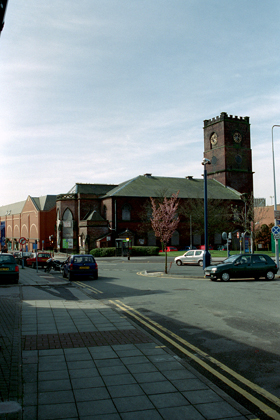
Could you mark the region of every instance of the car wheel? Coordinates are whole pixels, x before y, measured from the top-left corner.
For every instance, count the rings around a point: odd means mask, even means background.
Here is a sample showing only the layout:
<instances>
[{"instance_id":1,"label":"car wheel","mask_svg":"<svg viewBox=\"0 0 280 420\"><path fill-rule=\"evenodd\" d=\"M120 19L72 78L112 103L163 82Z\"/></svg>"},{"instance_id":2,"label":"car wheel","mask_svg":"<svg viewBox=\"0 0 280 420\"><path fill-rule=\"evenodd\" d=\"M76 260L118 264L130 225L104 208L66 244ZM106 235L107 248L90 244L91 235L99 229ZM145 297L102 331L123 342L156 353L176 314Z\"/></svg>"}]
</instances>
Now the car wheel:
<instances>
[{"instance_id":1,"label":"car wheel","mask_svg":"<svg viewBox=\"0 0 280 420\"><path fill-rule=\"evenodd\" d=\"M199 266L202 267L203 267L203 260L200 260L198 263Z\"/></svg>"},{"instance_id":2,"label":"car wheel","mask_svg":"<svg viewBox=\"0 0 280 420\"><path fill-rule=\"evenodd\" d=\"M223 274L222 272L221 279L222 281L227 282L230 280L230 276L228 272L224 272Z\"/></svg>"},{"instance_id":3,"label":"car wheel","mask_svg":"<svg viewBox=\"0 0 280 420\"><path fill-rule=\"evenodd\" d=\"M94 280L97 280L98 278L98 273L95 273L93 276Z\"/></svg>"},{"instance_id":4,"label":"car wheel","mask_svg":"<svg viewBox=\"0 0 280 420\"><path fill-rule=\"evenodd\" d=\"M265 278L267 279L265 280L273 280L275 276L275 275L272 271L268 271L266 274Z\"/></svg>"},{"instance_id":5,"label":"car wheel","mask_svg":"<svg viewBox=\"0 0 280 420\"><path fill-rule=\"evenodd\" d=\"M182 261L181 260L177 260L176 263L179 267L180 266L182 265Z\"/></svg>"}]
</instances>

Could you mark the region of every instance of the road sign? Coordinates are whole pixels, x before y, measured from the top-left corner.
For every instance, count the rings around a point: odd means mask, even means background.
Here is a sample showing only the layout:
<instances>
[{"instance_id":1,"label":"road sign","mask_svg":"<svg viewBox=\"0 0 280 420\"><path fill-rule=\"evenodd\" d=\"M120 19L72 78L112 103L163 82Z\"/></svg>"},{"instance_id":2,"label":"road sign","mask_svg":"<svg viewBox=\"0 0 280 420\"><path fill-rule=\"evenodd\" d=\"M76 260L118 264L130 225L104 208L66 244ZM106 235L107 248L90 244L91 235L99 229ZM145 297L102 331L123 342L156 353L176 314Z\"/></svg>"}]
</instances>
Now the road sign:
<instances>
[{"instance_id":1,"label":"road sign","mask_svg":"<svg viewBox=\"0 0 280 420\"><path fill-rule=\"evenodd\" d=\"M23 245L26 244L26 238L25 237L21 237L19 240L19 243Z\"/></svg>"},{"instance_id":2,"label":"road sign","mask_svg":"<svg viewBox=\"0 0 280 420\"><path fill-rule=\"evenodd\" d=\"M273 226L271 230L274 235L280 234L280 227L278 226Z\"/></svg>"},{"instance_id":3,"label":"road sign","mask_svg":"<svg viewBox=\"0 0 280 420\"><path fill-rule=\"evenodd\" d=\"M274 210L274 218L276 219L280 219L280 210Z\"/></svg>"},{"instance_id":4,"label":"road sign","mask_svg":"<svg viewBox=\"0 0 280 420\"><path fill-rule=\"evenodd\" d=\"M274 238L275 240L280 239L280 234L274 234Z\"/></svg>"}]
</instances>

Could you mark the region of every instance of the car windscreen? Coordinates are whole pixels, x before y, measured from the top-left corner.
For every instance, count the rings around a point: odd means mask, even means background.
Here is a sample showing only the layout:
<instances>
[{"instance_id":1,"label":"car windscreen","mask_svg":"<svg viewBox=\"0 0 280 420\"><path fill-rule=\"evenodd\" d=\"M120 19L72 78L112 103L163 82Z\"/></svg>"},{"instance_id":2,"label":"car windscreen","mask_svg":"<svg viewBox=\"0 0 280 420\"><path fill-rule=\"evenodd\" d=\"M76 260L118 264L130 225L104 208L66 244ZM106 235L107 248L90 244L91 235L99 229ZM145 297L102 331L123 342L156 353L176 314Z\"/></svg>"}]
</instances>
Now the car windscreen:
<instances>
[{"instance_id":1,"label":"car windscreen","mask_svg":"<svg viewBox=\"0 0 280 420\"><path fill-rule=\"evenodd\" d=\"M231 264L235 262L240 256L241 255L233 255L229 257L222 262L224 264Z\"/></svg>"},{"instance_id":2,"label":"car windscreen","mask_svg":"<svg viewBox=\"0 0 280 420\"><path fill-rule=\"evenodd\" d=\"M82 257L76 257L74 258L73 263L79 264L86 263L94 263L94 261L93 257L84 257L80 256Z\"/></svg>"},{"instance_id":3,"label":"car windscreen","mask_svg":"<svg viewBox=\"0 0 280 420\"><path fill-rule=\"evenodd\" d=\"M0 256L0 263L15 264L16 264L15 258L13 256L1 255Z\"/></svg>"}]
</instances>

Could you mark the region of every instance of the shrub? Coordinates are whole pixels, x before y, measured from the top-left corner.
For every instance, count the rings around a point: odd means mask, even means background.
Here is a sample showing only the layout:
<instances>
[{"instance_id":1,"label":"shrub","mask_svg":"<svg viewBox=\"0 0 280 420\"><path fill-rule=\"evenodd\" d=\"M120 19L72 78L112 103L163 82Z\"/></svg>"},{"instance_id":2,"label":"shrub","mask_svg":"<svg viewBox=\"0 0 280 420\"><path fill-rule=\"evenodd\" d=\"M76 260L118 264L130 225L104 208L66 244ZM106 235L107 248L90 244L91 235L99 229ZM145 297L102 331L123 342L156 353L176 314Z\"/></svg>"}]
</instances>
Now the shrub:
<instances>
[{"instance_id":1,"label":"shrub","mask_svg":"<svg viewBox=\"0 0 280 420\"><path fill-rule=\"evenodd\" d=\"M91 250L90 253L92 255L95 257L110 257L115 256L115 248L113 247L109 247L111 248L96 248Z\"/></svg>"},{"instance_id":2,"label":"shrub","mask_svg":"<svg viewBox=\"0 0 280 420\"><path fill-rule=\"evenodd\" d=\"M159 249L159 247L153 246L132 246L130 249L130 256L141 256L158 255ZM116 248L112 247L108 248L95 248L90 251L90 255L91 254L95 257L110 257L115 256Z\"/></svg>"},{"instance_id":3,"label":"shrub","mask_svg":"<svg viewBox=\"0 0 280 420\"><path fill-rule=\"evenodd\" d=\"M132 246L132 247L130 250L130 255L135 256L156 255L158 255L159 251L159 247L153 246Z\"/></svg>"}]
</instances>

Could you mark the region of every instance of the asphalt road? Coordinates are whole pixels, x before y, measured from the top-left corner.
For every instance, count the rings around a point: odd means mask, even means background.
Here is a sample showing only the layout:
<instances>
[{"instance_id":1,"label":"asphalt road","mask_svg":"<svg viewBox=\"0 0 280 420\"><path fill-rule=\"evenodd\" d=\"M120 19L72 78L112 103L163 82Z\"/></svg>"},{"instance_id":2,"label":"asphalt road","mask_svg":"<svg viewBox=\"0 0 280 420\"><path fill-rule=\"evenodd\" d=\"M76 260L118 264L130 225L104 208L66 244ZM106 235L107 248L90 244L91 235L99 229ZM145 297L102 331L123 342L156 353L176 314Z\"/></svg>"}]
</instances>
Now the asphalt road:
<instances>
[{"instance_id":1,"label":"asphalt road","mask_svg":"<svg viewBox=\"0 0 280 420\"><path fill-rule=\"evenodd\" d=\"M82 287L95 298L104 300L108 304L116 307L131 308L128 314L144 328L149 329L136 313L140 314L176 335L189 345L195 347L194 353L204 352L208 355L202 359L213 358L237 374L276 397L280 398L280 312L279 308L280 280L268 281L240 280L227 283L211 281L203 278L203 268L195 266L178 267L172 263L168 276L160 275L164 270L164 258L159 257L141 258L134 257L129 262L126 258L112 259L97 259L99 268L99 279L95 281L78 281L76 285ZM170 346L181 357L196 365L192 358L182 352L172 341L167 340L166 345ZM173 260L169 258L169 263Z\"/></svg>"}]
</instances>

